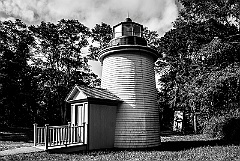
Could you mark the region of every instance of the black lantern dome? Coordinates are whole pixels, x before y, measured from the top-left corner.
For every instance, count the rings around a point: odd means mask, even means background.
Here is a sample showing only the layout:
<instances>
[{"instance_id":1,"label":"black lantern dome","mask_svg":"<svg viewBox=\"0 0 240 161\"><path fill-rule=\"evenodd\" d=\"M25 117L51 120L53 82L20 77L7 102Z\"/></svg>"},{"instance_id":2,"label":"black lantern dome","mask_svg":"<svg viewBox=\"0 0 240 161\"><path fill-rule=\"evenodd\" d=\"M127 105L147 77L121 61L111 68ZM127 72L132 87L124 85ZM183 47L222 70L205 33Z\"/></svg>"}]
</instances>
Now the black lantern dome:
<instances>
[{"instance_id":1,"label":"black lantern dome","mask_svg":"<svg viewBox=\"0 0 240 161\"><path fill-rule=\"evenodd\" d=\"M147 42L146 41L143 37L143 25L133 22L132 21L130 18L126 18L126 21L118 24L113 27L113 38L110 42L109 44L110 46L121 45L138 45L147 46Z\"/></svg>"}]
</instances>

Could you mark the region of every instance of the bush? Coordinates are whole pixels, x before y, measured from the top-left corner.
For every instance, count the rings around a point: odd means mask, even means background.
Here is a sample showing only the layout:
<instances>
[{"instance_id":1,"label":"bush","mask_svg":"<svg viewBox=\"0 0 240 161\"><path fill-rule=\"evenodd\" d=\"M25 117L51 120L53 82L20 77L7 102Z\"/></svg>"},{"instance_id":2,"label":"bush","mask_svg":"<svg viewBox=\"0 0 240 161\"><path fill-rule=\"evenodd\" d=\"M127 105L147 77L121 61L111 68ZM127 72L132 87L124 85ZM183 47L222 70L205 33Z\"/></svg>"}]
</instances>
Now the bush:
<instances>
[{"instance_id":1,"label":"bush","mask_svg":"<svg viewBox=\"0 0 240 161\"><path fill-rule=\"evenodd\" d=\"M237 111L231 112L222 116L214 116L205 124L203 132L204 134L208 134L209 136L217 138L230 142L240 142L240 136L239 138L240 130L240 112L239 110L235 110Z\"/></svg>"},{"instance_id":2,"label":"bush","mask_svg":"<svg viewBox=\"0 0 240 161\"><path fill-rule=\"evenodd\" d=\"M208 134L211 137L216 138L216 137L221 139L222 137L223 139L222 127L225 121L225 117L221 116L223 117L219 117L213 116L209 121L205 123L203 131L204 134Z\"/></svg>"},{"instance_id":3,"label":"bush","mask_svg":"<svg viewBox=\"0 0 240 161\"><path fill-rule=\"evenodd\" d=\"M234 143L235 141L240 142L240 136L239 138L240 132L240 117L238 118L233 118L227 119L224 123L222 127L222 132L223 138L221 139L231 142L233 141Z\"/></svg>"}]
</instances>

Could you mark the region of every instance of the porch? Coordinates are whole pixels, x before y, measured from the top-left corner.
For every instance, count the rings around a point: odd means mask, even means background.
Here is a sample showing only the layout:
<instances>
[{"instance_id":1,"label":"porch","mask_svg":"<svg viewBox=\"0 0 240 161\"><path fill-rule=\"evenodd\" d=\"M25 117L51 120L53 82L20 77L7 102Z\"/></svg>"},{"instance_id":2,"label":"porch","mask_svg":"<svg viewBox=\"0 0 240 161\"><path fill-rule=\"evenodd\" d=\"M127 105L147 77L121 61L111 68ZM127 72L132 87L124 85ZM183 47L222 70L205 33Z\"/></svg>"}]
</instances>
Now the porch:
<instances>
[{"instance_id":1,"label":"porch","mask_svg":"<svg viewBox=\"0 0 240 161\"><path fill-rule=\"evenodd\" d=\"M43 127L38 127L37 124L34 124L34 146L40 149L43 149L47 151L62 150L65 152L67 151L71 151L86 150L87 146L87 125L88 124L84 123L81 125L76 125L72 124L69 121L68 125L58 126L50 126L47 124Z\"/></svg>"},{"instance_id":2,"label":"porch","mask_svg":"<svg viewBox=\"0 0 240 161\"><path fill-rule=\"evenodd\" d=\"M68 125L58 126L50 126L47 124L42 127L37 126L37 124L34 124L34 146L48 151L67 152L79 151L84 150L88 150L109 149L114 147L115 131L117 108L118 104L122 102L119 98L112 94L108 91L104 89L97 88L83 87L76 85L69 94L65 101L71 104L71 122L68 123Z\"/></svg>"}]
</instances>

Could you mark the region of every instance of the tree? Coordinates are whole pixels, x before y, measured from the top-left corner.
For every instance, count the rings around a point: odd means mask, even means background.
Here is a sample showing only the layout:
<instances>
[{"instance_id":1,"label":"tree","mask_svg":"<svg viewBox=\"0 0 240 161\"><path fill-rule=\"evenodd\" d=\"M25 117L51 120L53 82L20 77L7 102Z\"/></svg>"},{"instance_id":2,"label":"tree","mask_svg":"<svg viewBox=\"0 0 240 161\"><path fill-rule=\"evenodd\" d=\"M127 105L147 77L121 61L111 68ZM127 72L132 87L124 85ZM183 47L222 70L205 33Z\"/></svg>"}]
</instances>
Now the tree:
<instances>
[{"instance_id":1,"label":"tree","mask_svg":"<svg viewBox=\"0 0 240 161\"><path fill-rule=\"evenodd\" d=\"M143 37L146 39L148 46L156 50L158 45L159 37L158 39L159 34L158 36L157 31L152 31L150 30L146 27L144 27L143 32Z\"/></svg>"},{"instance_id":2,"label":"tree","mask_svg":"<svg viewBox=\"0 0 240 161\"><path fill-rule=\"evenodd\" d=\"M95 45L96 46L91 45L89 46L89 50L91 54L89 55L89 59L92 60L98 60L99 55L97 54L101 51L100 50L108 46L108 44L112 38L112 30L111 26L105 23L100 23L102 24L96 24L94 28L91 30L91 34L92 42L93 44L94 42L98 44L97 46Z\"/></svg>"},{"instance_id":3,"label":"tree","mask_svg":"<svg viewBox=\"0 0 240 161\"><path fill-rule=\"evenodd\" d=\"M216 7L213 9L230 6L238 7L239 3L236 1L213 1L189 1L181 0L184 7L180 12L178 19L174 23L175 28L166 33L158 42L158 51L164 55L165 55L161 60L157 62L157 67L162 76L160 81L162 81L165 88L163 92L166 93L162 95L169 96L166 100L168 107L174 107L175 109L190 110L189 102L194 102L203 112L207 112L210 116L226 112L226 108L230 98L233 102L232 103L236 105L236 101L235 97L239 96L239 91L235 91L232 98L225 96L214 96L215 99L212 98L214 94L217 94L220 89L222 82L227 82L233 79L227 72L235 63L239 62L239 33L238 24L232 22L238 22L238 18L236 13L240 10L231 11L227 8L225 12L228 14L218 15L216 13L211 7ZM236 87L237 77L235 77L233 82L225 86L224 90L231 91L233 86ZM234 14L236 18L230 21L229 16ZM224 78L218 79L219 73L223 74ZM220 103L217 103L216 100L224 100ZM208 80L215 82L215 85ZM238 75L236 70L234 70L236 75ZM205 86L211 84L213 86Z\"/></svg>"},{"instance_id":4,"label":"tree","mask_svg":"<svg viewBox=\"0 0 240 161\"><path fill-rule=\"evenodd\" d=\"M42 105L45 109L45 113L49 116L46 121L50 123L60 124L61 123L66 123L66 118L67 106L64 100L67 95L69 91L75 84L79 84L91 86L94 86L96 81L98 82L98 79L96 75L90 71L88 64L88 59L86 54L82 52L82 48L88 45L88 39L91 33L88 28L76 20L66 20L62 19L56 24L43 22L38 26L31 26L30 29L34 34L38 43L38 47L35 53L35 57L39 56L41 59L34 59L34 64L42 67L43 71L39 78L42 89L43 94L42 95ZM56 120L52 120L53 117Z\"/></svg>"},{"instance_id":5,"label":"tree","mask_svg":"<svg viewBox=\"0 0 240 161\"><path fill-rule=\"evenodd\" d=\"M8 21L0 22L0 85L0 119L3 124L9 126L27 126L29 122L34 114L32 111L36 108L33 104L33 100L30 99L35 97L28 89L33 84L31 76L31 71L29 67L27 62L30 57L30 49L34 42L33 36L24 23L19 20L14 21L16 22Z\"/></svg>"},{"instance_id":6,"label":"tree","mask_svg":"<svg viewBox=\"0 0 240 161\"><path fill-rule=\"evenodd\" d=\"M240 2L237 0L210 0L206 1L190 0L179 0L181 4L185 7L179 12L180 16L179 16L177 21L175 21L175 24L180 24L184 22L186 23L193 22L201 22L206 21L210 19L213 19L223 24L234 24L238 26L239 28L240 22Z\"/></svg>"}]
</instances>

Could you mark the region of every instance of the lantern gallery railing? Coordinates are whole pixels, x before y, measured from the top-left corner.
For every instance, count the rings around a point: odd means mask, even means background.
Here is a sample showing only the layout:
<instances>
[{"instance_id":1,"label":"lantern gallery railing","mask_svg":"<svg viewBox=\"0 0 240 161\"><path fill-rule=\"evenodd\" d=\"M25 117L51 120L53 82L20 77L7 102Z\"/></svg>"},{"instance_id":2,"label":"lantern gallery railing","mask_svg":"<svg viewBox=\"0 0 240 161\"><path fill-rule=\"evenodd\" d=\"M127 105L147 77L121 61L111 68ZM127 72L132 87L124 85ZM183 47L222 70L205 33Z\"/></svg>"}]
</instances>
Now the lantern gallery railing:
<instances>
[{"instance_id":1,"label":"lantern gallery railing","mask_svg":"<svg viewBox=\"0 0 240 161\"><path fill-rule=\"evenodd\" d=\"M75 125L77 126L72 125L69 123L68 125L58 126L50 126L47 124L43 127L38 127L37 124L34 124L34 146L40 145L41 146L45 146L45 150L46 150L50 147L59 146L66 146L73 144L86 144L86 125L84 122L82 126Z\"/></svg>"}]
</instances>

